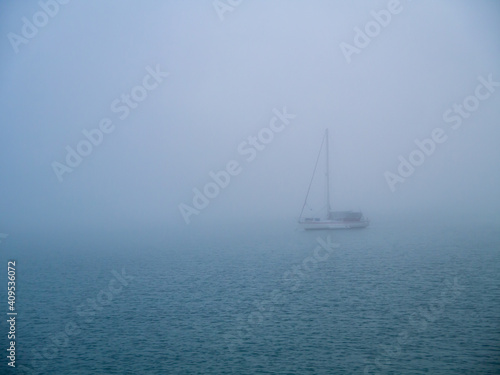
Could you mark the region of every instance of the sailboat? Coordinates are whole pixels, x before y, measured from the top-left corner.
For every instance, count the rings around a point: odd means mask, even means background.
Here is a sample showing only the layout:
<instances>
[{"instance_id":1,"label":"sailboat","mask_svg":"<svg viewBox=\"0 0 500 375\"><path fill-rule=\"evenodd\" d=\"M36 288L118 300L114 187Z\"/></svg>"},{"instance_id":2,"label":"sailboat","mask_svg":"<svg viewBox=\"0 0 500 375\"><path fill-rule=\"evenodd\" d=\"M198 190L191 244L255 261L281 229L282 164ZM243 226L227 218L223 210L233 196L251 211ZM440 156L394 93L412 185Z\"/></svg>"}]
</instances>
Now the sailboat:
<instances>
[{"instance_id":1,"label":"sailboat","mask_svg":"<svg viewBox=\"0 0 500 375\"><path fill-rule=\"evenodd\" d=\"M364 228L369 225L369 220L364 217L362 212L358 211L333 211L331 207L330 198L330 185L329 162L329 142L328 129L326 129L325 133L316 162L311 180L299 218L299 224L306 230L333 229L341 229ZM323 146L326 145L326 215L323 217L302 217L307 204L309 195Z\"/></svg>"}]
</instances>

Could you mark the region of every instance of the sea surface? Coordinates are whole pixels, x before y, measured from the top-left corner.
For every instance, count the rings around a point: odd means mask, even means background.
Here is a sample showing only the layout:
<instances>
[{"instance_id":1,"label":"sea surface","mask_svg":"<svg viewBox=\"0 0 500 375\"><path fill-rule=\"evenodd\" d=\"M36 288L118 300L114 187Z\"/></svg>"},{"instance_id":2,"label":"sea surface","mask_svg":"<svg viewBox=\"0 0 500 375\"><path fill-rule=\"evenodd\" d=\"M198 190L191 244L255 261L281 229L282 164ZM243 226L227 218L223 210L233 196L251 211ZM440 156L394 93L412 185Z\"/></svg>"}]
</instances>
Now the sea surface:
<instances>
[{"instance_id":1,"label":"sea surface","mask_svg":"<svg viewBox=\"0 0 500 375\"><path fill-rule=\"evenodd\" d=\"M194 227L176 235L172 232L157 241L150 241L139 233L85 235L50 235L18 238L12 233L2 244L2 261L6 272L7 259L15 259L17 268L16 370L1 364L1 373L32 374L432 374L500 374L500 231L497 224L421 218L392 217L373 221L369 228L358 230L320 231L301 231L291 222L267 222L202 229ZM2 321L3 343L7 350L7 322ZM1 298L6 301L6 292L2 291Z\"/></svg>"}]
</instances>

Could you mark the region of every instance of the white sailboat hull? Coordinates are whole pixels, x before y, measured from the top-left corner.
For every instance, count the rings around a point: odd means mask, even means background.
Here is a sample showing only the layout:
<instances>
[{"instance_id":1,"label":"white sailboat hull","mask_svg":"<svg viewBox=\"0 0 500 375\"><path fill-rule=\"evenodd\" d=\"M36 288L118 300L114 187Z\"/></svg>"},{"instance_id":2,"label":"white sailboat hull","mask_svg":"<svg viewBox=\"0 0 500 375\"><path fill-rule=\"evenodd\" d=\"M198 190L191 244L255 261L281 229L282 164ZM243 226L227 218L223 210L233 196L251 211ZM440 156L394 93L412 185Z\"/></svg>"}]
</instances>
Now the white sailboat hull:
<instances>
[{"instance_id":1,"label":"white sailboat hull","mask_svg":"<svg viewBox=\"0 0 500 375\"><path fill-rule=\"evenodd\" d=\"M343 221L327 220L323 220L319 221L301 221L300 224L304 230L318 230L341 229L347 229L364 228L369 225L369 220L351 221L347 222Z\"/></svg>"}]
</instances>

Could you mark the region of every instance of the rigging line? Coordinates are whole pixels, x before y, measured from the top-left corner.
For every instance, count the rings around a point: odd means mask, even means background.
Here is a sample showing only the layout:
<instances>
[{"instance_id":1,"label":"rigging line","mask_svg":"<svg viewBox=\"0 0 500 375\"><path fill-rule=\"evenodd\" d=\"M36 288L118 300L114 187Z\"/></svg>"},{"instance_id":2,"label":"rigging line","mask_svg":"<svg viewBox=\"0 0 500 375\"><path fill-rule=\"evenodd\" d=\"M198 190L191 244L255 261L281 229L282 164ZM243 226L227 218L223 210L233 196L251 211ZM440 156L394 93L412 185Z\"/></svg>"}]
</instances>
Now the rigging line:
<instances>
[{"instance_id":1,"label":"rigging line","mask_svg":"<svg viewBox=\"0 0 500 375\"><path fill-rule=\"evenodd\" d=\"M324 145L326 136L324 136L322 141L318 155L316 161L312 177L311 178L308 188L305 200L300 214L299 218L302 218L302 215L305 207L307 203L307 200L310 190L316 171L319 160L323 146Z\"/></svg>"}]
</instances>

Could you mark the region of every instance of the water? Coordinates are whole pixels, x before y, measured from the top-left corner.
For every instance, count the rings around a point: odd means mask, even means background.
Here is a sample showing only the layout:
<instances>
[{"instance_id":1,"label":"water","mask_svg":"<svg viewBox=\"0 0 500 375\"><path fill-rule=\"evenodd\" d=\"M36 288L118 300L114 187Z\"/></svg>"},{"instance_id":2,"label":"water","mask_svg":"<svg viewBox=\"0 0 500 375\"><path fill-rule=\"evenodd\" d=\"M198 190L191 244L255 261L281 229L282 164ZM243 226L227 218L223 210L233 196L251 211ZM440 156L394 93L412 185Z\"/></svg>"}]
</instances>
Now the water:
<instances>
[{"instance_id":1,"label":"water","mask_svg":"<svg viewBox=\"0 0 500 375\"><path fill-rule=\"evenodd\" d=\"M17 373L53 374L364 374L500 374L500 234L494 225L403 219L373 221L369 229L348 231L303 232L286 223L231 227L224 231L190 229L190 235L170 236L152 245L138 235L136 240L105 236L85 240L77 236L70 239L16 238L14 233L3 245L18 263ZM327 243L326 248L321 248L318 241ZM5 250L1 260L6 263Z\"/></svg>"}]
</instances>

